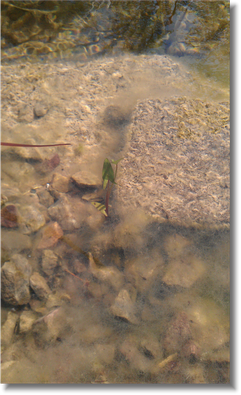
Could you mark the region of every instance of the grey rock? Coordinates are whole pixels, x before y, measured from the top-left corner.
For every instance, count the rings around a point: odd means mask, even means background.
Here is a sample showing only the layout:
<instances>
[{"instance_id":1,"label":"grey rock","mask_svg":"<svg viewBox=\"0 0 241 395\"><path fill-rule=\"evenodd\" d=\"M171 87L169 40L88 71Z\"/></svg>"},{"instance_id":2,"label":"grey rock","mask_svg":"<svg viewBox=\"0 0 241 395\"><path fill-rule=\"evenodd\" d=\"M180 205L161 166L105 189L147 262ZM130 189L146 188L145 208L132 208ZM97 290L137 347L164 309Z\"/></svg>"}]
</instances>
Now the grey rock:
<instances>
[{"instance_id":1,"label":"grey rock","mask_svg":"<svg viewBox=\"0 0 241 395\"><path fill-rule=\"evenodd\" d=\"M47 300L48 297L51 292L51 291L46 281L39 273L35 272L34 272L30 278L30 286L33 290L39 299Z\"/></svg>"},{"instance_id":2,"label":"grey rock","mask_svg":"<svg viewBox=\"0 0 241 395\"><path fill-rule=\"evenodd\" d=\"M1 269L1 276L2 298L3 300L13 305L21 305L25 304L29 302L30 298L29 280L31 275L31 267L29 264L27 259L20 255L16 254L12 256L11 261L5 262Z\"/></svg>"}]
</instances>

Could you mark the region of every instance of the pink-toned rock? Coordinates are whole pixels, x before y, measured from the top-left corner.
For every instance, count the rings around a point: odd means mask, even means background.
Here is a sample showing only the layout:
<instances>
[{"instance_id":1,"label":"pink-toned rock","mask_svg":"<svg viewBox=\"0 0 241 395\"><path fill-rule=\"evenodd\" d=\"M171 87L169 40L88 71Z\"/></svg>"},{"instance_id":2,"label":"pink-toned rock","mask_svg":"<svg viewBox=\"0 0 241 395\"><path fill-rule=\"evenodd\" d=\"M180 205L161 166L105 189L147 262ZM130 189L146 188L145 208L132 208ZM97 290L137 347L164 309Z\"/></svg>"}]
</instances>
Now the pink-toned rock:
<instances>
[{"instance_id":1,"label":"pink-toned rock","mask_svg":"<svg viewBox=\"0 0 241 395\"><path fill-rule=\"evenodd\" d=\"M41 234L42 233L40 242L38 244L37 248L39 249L43 249L51 247L57 243L59 239L63 236L63 232L60 226L57 222L50 222L41 230Z\"/></svg>"}]
</instances>

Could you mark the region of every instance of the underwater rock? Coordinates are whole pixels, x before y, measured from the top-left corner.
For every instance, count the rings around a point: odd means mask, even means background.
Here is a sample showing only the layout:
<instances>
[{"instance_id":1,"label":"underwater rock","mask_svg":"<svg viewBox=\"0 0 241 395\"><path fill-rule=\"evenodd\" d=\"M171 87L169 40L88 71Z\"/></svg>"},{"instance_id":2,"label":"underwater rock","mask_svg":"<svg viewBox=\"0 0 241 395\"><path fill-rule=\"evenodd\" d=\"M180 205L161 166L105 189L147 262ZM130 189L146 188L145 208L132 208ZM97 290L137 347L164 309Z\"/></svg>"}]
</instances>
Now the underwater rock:
<instances>
[{"instance_id":1,"label":"underwater rock","mask_svg":"<svg viewBox=\"0 0 241 395\"><path fill-rule=\"evenodd\" d=\"M70 302L71 298L67 293L58 292L54 292L54 293L49 294L46 304L46 308L49 310L51 310L54 308L61 307L59 306L64 306L65 304Z\"/></svg>"},{"instance_id":2,"label":"underwater rock","mask_svg":"<svg viewBox=\"0 0 241 395\"><path fill-rule=\"evenodd\" d=\"M191 254L188 254L172 260L168 263L165 274L162 279L167 285L171 286L176 285L181 286L185 288L189 288L198 280L203 276L206 270L204 263L198 258Z\"/></svg>"},{"instance_id":3,"label":"underwater rock","mask_svg":"<svg viewBox=\"0 0 241 395\"><path fill-rule=\"evenodd\" d=\"M31 275L30 280L30 286L35 293L39 299L43 300L47 300L48 296L51 292L51 291L46 281L38 272L35 272ZM43 251L46 252L46 251L47 250Z\"/></svg>"},{"instance_id":4,"label":"underwater rock","mask_svg":"<svg viewBox=\"0 0 241 395\"><path fill-rule=\"evenodd\" d=\"M90 188L97 188L101 187L101 181L99 177L92 173L87 171L81 171L72 175L71 179L77 187L81 189Z\"/></svg>"},{"instance_id":5,"label":"underwater rock","mask_svg":"<svg viewBox=\"0 0 241 395\"><path fill-rule=\"evenodd\" d=\"M1 347L5 349L6 348L10 345L14 332L15 327L17 322L19 318L18 314L12 311L9 311L7 315L7 319L1 328Z\"/></svg>"},{"instance_id":6,"label":"underwater rock","mask_svg":"<svg viewBox=\"0 0 241 395\"><path fill-rule=\"evenodd\" d=\"M149 289L156 278L161 275L164 266L164 262L162 258L159 254L146 255L142 255L132 260L126 264L125 273L127 278L133 285L138 291L143 292Z\"/></svg>"},{"instance_id":7,"label":"underwater rock","mask_svg":"<svg viewBox=\"0 0 241 395\"><path fill-rule=\"evenodd\" d=\"M219 306L214 302L210 299L201 298L196 301L193 301L190 305L186 310L190 324L191 331L192 335L192 339L200 345L202 351L202 355L213 350L217 350L222 348L229 340L229 316L224 309Z\"/></svg>"},{"instance_id":8,"label":"underwater rock","mask_svg":"<svg viewBox=\"0 0 241 395\"><path fill-rule=\"evenodd\" d=\"M173 318L169 324L166 332L164 337L163 346L167 354L167 355L172 354L179 351L184 344L191 338L191 330L188 315L184 312L180 312Z\"/></svg>"},{"instance_id":9,"label":"underwater rock","mask_svg":"<svg viewBox=\"0 0 241 395\"><path fill-rule=\"evenodd\" d=\"M124 278L123 275L118 269L113 266L98 267L95 262L91 253L89 253L89 264L92 275L100 281L106 283L115 289L115 291L119 291L119 290L122 286L124 282Z\"/></svg>"},{"instance_id":10,"label":"underwater rock","mask_svg":"<svg viewBox=\"0 0 241 395\"><path fill-rule=\"evenodd\" d=\"M48 208L50 206L54 203L54 199L51 195L46 189L46 187L42 187L37 189L37 195L39 199L40 204Z\"/></svg>"},{"instance_id":11,"label":"underwater rock","mask_svg":"<svg viewBox=\"0 0 241 395\"><path fill-rule=\"evenodd\" d=\"M23 311L20 317L19 324L19 333L25 333L31 330L34 322L35 322L38 317L38 315L32 311L30 310L26 311Z\"/></svg>"},{"instance_id":12,"label":"underwater rock","mask_svg":"<svg viewBox=\"0 0 241 395\"><path fill-rule=\"evenodd\" d=\"M116 317L120 318L130 323L134 324L138 324L138 321L135 314L136 312L135 304L133 302L127 290L126 289L122 289L119 293L114 302L110 308L111 313Z\"/></svg>"},{"instance_id":13,"label":"underwater rock","mask_svg":"<svg viewBox=\"0 0 241 395\"><path fill-rule=\"evenodd\" d=\"M1 285L2 299L6 302L16 306L17 305L22 305L28 303L30 299L30 295L29 282L31 274L32 269L27 260L24 256L17 254L12 256L10 261L5 262L1 269Z\"/></svg>"},{"instance_id":14,"label":"underwater rock","mask_svg":"<svg viewBox=\"0 0 241 395\"><path fill-rule=\"evenodd\" d=\"M63 235L63 232L60 226L57 222L49 222L44 228L40 230L40 240L38 243L37 248L40 249L45 249L54 246Z\"/></svg>"},{"instance_id":15,"label":"underwater rock","mask_svg":"<svg viewBox=\"0 0 241 395\"><path fill-rule=\"evenodd\" d=\"M51 344L55 343L57 339L61 337L64 332L66 328L66 315L62 307L58 307L52 310L51 312L44 316L36 320L33 325L33 333L35 341L35 344L39 347L43 348Z\"/></svg>"},{"instance_id":16,"label":"underwater rock","mask_svg":"<svg viewBox=\"0 0 241 395\"><path fill-rule=\"evenodd\" d=\"M71 188L70 186L70 182L68 178L58 173L54 173L52 178L51 183L52 188L58 191L59 192L65 193L69 192Z\"/></svg>"},{"instance_id":17,"label":"underwater rock","mask_svg":"<svg viewBox=\"0 0 241 395\"><path fill-rule=\"evenodd\" d=\"M16 206L12 204L9 204L7 205L1 209L1 226L4 227L9 228L13 228L18 227L18 215L17 211Z\"/></svg>"},{"instance_id":18,"label":"underwater rock","mask_svg":"<svg viewBox=\"0 0 241 395\"><path fill-rule=\"evenodd\" d=\"M27 235L22 234L22 232L15 230L11 231L2 229L1 232L1 246L3 250L11 252L20 252L26 250L30 250L32 246L32 242L30 237Z\"/></svg>"},{"instance_id":19,"label":"underwater rock","mask_svg":"<svg viewBox=\"0 0 241 395\"><path fill-rule=\"evenodd\" d=\"M57 202L48 208L48 213L52 219L58 222L63 230L72 231L78 229L84 221L88 215L87 208L88 204L83 202L77 198L73 198L63 195Z\"/></svg>"},{"instance_id":20,"label":"underwater rock","mask_svg":"<svg viewBox=\"0 0 241 395\"><path fill-rule=\"evenodd\" d=\"M48 111L48 106L46 104L39 102L37 102L34 107L34 113L35 117L39 118L45 116Z\"/></svg>"},{"instance_id":21,"label":"underwater rock","mask_svg":"<svg viewBox=\"0 0 241 395\"><path fill-rule=\"evenodd\" d=\"M46 221L44 216L36 207L32 206L23 206L19 208L19 225L21 229L24 234L29 234L33 233L37 231L44 226Z\"/></svg>"},{"instance_id":22,"label":"underwater rock","mask_svg":"<svg viewBox=\"0 0 241 395\"><path fill-rule=\"evenodd\" d=\"M55 270L58 265L58 261L59 259L57 255L51 250L45 249L47 250L44 250L42 255L41 266L44 273L48 276L52 276Z\"/></svg>"}]
</instances>

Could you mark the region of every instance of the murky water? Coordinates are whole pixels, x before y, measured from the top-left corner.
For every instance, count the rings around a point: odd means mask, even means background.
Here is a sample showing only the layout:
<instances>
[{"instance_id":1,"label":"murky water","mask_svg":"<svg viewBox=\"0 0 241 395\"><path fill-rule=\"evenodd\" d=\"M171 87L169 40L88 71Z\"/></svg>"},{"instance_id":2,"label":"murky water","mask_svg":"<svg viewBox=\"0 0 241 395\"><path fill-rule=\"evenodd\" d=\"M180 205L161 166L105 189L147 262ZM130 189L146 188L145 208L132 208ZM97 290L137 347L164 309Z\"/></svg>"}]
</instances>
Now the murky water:
<instances>
[{"instance_id":1,"label":"murky water","mask_svg":"<svg viewBox=\"0 0 241 395\"><path fill-rule=\"evenodd\" d=\"M229 237L229 147L228 12L226 2L188 4L188 11L173 2L140 2L135 12L133 3L107 2L93 10L90 2L85 2L86 9L74 13L71 30L67 18L65 35L57 30L43 52L44 32L39 32L40 51L29 54L29 49L33 42L33 30L45 26L51 31L61 20L57 1L50 12L45 7L40 13L26 10L26 2L14 2L8 7L5 1L2 15L15 19L15 30L22 30L27 37L27 42L15 37L15 46L8 45L14 34L8 34L3 46L2 97L2 142L37 144L72 143L65 147L2 147L1 169L2 215L2 382L11 383L216 383L229 383ZM75 28L79 20L88 32L88 43L80 48L81 27ZM108 173L102 171L105 158L119 162L117 171L114 163ZM66 46L61 53L56 50L56 44L64 39ZM210 27L207 21L215 16L217 25ZM113 12L116 19L116 30L110 23ZM32 30L23 29L25 18ZM96 45L97 32L101 38ZM131 34L135 25L136 35Z\"/></svg>"}]
</instances>

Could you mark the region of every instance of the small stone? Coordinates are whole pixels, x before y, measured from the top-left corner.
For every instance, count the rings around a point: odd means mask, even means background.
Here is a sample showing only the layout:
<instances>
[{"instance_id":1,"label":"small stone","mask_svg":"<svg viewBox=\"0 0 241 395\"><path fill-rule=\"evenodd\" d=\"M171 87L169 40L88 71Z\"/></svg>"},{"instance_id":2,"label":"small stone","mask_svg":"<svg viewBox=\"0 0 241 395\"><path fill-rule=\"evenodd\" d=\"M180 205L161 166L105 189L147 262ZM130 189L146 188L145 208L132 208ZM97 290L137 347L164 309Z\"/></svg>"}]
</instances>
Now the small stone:
<instances>
[{"instance_id":1,"label":"small stone","mask_svg":"<svg viewBox=\"0 0 241 395\"><path fill-rule=\"evenodd\" d=\"M48 276L52 276L55 270L58 265L58 257L52 250L48 250L48 249L43 251L42 258L41 266L44 273Z\"/></svg>"},{"instance_id":2,"label":"small stone","mask_svg":"<svg viewBox=\"0 0 241 395\"><path fill-rule=\"evenodd\" d=\"M70 183L68 178L58 173L54 173L53 176L51 183L52 188L58 191L59 192L65 193L70 191Z\"/></svg>"},{"instance_id":3,"label":"small stone","mask_svg":"<svg viewBox=\"0 0 241 395\"><path fill-rule=\"evenodd\" d=\"M48 296L51 292L49 287L46 281L39 273L35 272L34 272L30 278L30 286L33 290L39 299L46 300L47 300ZM46 251L45 249L44 253Z\"/></svg>"},{"instance_id":4,"label":"small stone","mask_svg":"<svg viewBox=\"0 0 241 395\"><path fill-rule=\"evenodd\" d=\"M19 219L19 224L21 229L24 234L29 234L33 233L37 231L45 225L45 218L44 216L36 207L32 206L24 206L19 208L19 214L20 212Z\"/></svg>"},{"instance_id":5,"label":"small stone","mask_svg":"<svg viewBox=\"0 0 241 395\"><path fill-rule=\"evenodd\" d=\"M12 256L10 261L5 262L1 269L1 283L2 299L6 302L16 306L17 305L22 305L28 303L30 299L29 281L32 269L27 260L24 256L17 254Z\"/></svg>"},{"instance_id":6,"label":"small stone","mask_svg":"<svg viewBox=\"0 0 241 395\"><path fill-rule=\"evenodd\" d=\"M73 198L63 195L57 202L48 208L48 213L50 217L54 220L58 222L63 230L72 231L78 229L88 216L88 203L85 203L78 198Z\"/></svg>"},{"instance_id":7,"label":"small stone","mask_svg":"<svg viewBox=\"0 0 241 395\"><path fill-rule=\"evenodd\" d=\"M41 238L38 244L37 248L39 249L43 249L48 248L54 246L63 235L63 232L61 228L57 222L50 222L42 229L41 230Z\"/></svg>"},{"instance_id":8,"label":"small stone","mask_svg":"<svg viewBox=\"0 0 241 395\"><path fill-rule=\"evenodd\" d=\"M77 187L81 189L88 188L97 188L101 186L101 181L99 177L98 177L94 174L87 171L81 171L79 172L74 174L71 178L74 183Z\"/></svg>"},{"instance_id":9,"label":"small stone","mask_svg":"<svg viewBox=\"0 0 241 395\"><path fill-rule=\"evenodd\" d=\"M123 274L116 268L111 266L105 267L98 267L95 262L91 253L89 253L89 264L92 275L100 281L106 283L112 287L117 291L121 288L124 282Z\"/></svg>"},{"instance_id":10,"label":"small stone","mask_svg":"<svg viewBox=\"0 0 241 395\"><path fill-rule=\"evenodd\" d=\"M37 314L32 311L25 311L21 314L19 324L19 333L25 333L31 330L34 322L35 322L38 316L37 315Z\"/></svg>"},{"instance_id":11,"label":"small stone","mask_svg":"<svg viewBox=\"0 0 241 395\"><path fill-rule=\"evenodd\" d=\"M135 306L131 299L129 294L127 290L123 289L119 292L119 293L110 309L111 313L115 316L133 324L137 324L139 322L138 321L135 315Z\"/></svg>"},{"instance_id":12,"label":"small stone","mask_svg":"<svg viewBox=\"0 0 241 395\"><path fill-rule=\"evenodd\" d=\"M33 327L33 333L36 345L39 347L44 348L47 346L56 342L57 338L61 338L61 337L65 330L66 324L66 315L62 307L58 307L53 310L48 314L40 318L34 322Z\"/></svg>"},{"instance_id":13,"label":"small stone","mask_svg":"<svg viewBox=\"0 0 241 395\"><path fill-rule=\"evenodd\" d=\"M44 104L40 102L37 102L35 105L34 109L34 113L35 117L39 118L45 116L48 111L48 107Z\"/></svg>"},{"instance_id":14,"label":"small stone","mask_svg":"<svg viewBox=\"0 0 241 395\"><path fill-rule=\"evenodd\" d=\"M37 189L37 195L39 199L40 204L41 204L47 208L53 204L54 204L54 199L52 195L47 191L45 187Z\"/></svg>"}]
</instances>

